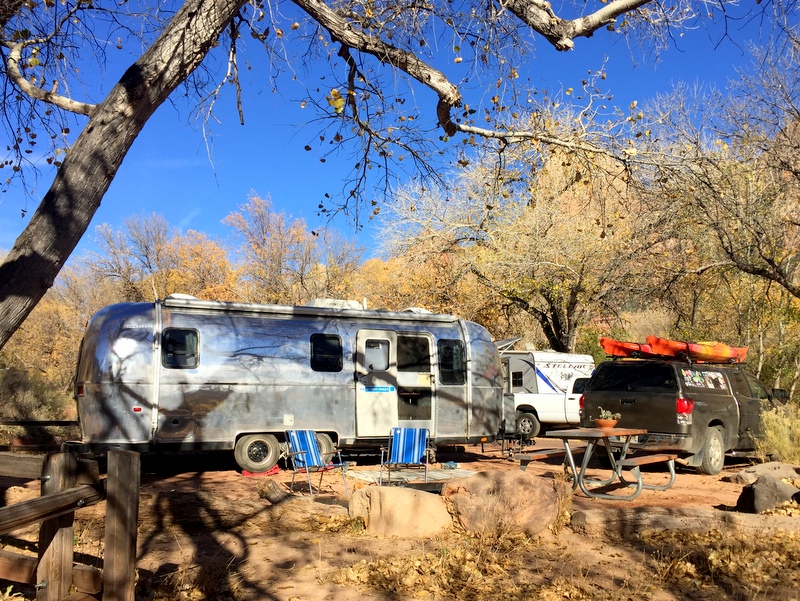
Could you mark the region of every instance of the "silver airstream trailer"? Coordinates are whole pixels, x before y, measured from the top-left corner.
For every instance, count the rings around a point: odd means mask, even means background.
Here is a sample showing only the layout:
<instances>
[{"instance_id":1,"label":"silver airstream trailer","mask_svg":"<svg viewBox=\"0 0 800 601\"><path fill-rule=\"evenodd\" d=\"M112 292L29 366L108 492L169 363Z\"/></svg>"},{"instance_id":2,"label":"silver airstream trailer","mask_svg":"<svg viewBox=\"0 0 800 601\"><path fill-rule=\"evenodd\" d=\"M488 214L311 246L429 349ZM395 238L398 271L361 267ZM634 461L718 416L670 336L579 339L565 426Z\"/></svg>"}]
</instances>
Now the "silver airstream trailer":
<instances>
[{"instance_id":1,"label":"silver airstream trailer","mask_svg":"<svg viewBox=\"0 0 800 601\"><path fill-rule=\"evenodd\" d=\"M316 429L323 446L374 446L385 443L392 426L428 427L434 444L472 443L495 439L502 416L502 376L499 356L489 333L480 326L453 316L414 311L390 312L360 309L360 304L342 303L332 306L282 306L204 301L184 296L173 296L155 303L125 303L108 306L93 316L86 329L77 366L75 393L83 440L94 452L119 447L143 450L232 450L240 468L257 473L271 469L280 458L285 429Z\"/></svg>"}]
</instances>

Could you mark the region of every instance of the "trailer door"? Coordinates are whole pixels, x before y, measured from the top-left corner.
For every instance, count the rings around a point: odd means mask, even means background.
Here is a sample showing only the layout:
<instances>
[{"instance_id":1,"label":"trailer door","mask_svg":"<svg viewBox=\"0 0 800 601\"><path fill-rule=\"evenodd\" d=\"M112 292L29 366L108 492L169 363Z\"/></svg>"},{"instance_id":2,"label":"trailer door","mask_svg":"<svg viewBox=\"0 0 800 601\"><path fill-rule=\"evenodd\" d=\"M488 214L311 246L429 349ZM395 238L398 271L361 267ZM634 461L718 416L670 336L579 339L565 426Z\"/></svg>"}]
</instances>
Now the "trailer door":
<instances>
[{"instance_id":1,"label":"trailer door","mask_svg":"<svg viewBox=\"0 0 800 601\"><path fill-rule=\"evenodd\" d=\"M436 393L433 370L432 335L424 333L408 333L398 332L397 345L398 412L401 427L427 428L432 435L436 433L434 421Z\"/></svg>"},{"instance_id":2,"label":"trailer door","mask_svg":"<svg viewBox=\"0 0 800 601\"><path fill-rule=\"evenodd\" d=\"M398 425L397 354L397 337L395 332L386 330L365 330L358 331L356 338L356 429L357 437L388 437L392 428Z\"/></svg>"}]
</instances>

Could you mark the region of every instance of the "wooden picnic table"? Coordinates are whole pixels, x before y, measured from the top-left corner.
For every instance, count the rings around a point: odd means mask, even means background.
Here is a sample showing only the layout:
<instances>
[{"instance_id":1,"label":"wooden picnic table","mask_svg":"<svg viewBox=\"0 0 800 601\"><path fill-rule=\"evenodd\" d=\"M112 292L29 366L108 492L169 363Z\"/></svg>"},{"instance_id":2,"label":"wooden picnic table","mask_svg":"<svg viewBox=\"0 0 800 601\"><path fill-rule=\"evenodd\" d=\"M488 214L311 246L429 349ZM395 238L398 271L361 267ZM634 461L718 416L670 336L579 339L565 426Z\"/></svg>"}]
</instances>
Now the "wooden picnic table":
<instances>
[{"instance_id":1,"label":"wooden picnic table","mask_svg":"<svg viewBox=\"0 0 800 601\"><path fill-rule=\"evenodd\" d=\"M564 430L555 430L546 432L545 437L562 439L564 446L566 457L573 475L573 490L578 488L590 498L634 500L644 489L665 490L673 485L676 476L674 462L677 456L672 454L645 454L633 457L628 457L633 437L648 433L646 429L620 428L580 428ZM612 473L610 477L605 479L587 478L586 471L590 460L598 446L602 446L606 452ZM669 482L661 485L648 484L644 483L639 467L645 464L659 463L663 462L668 465L670 476ZM625 487L634 489L630 495L613 495L601 490L618 480ZM586 445L580 466L576 465L570 441L584 441ZM633 480L626 479L622 470L629 470ZM618 457L612 451L612 440L618 448Z\"/></svg>"}]
</instances>

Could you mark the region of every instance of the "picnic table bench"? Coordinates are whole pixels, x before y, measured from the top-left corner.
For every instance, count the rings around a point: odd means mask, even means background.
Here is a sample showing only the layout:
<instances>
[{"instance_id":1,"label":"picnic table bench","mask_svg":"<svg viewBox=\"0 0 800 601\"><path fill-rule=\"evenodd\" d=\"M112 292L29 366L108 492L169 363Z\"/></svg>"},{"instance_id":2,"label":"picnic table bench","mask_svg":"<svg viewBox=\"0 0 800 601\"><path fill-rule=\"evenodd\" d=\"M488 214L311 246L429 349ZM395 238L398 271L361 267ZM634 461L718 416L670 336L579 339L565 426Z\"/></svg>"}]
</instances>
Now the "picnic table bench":
<instances>
[{"instance_id":1,"label":"picnic table bench","mask_svg":"<svg viewBox=\"0 0 800 601\"><path fill-rule=\"evenodd\" d=\"M553 448L551 449L545 449L531 453L515 454L513 457L514 460L519 462L521 471L525 471L529 463L550 458L548 457L562 456L566 455L566 448Z\"/></svg>"}]
</instances>

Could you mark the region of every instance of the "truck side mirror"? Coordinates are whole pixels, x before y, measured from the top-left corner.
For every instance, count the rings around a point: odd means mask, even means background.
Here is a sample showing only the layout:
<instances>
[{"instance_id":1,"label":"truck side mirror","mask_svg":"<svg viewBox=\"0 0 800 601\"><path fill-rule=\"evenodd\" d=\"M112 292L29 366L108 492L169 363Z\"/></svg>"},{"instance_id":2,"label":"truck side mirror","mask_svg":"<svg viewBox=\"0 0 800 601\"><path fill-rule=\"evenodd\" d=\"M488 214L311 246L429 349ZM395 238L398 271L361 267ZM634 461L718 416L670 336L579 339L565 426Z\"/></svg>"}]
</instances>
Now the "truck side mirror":
<instances>
[{"instance_id":1,"label":"truck side mirror","mask_svg":"<svg viewBox=\"0 0 800 601\"><path fill-rule=\"evenodd\" d=\"M783 389L772 389L771 397L773 401L781 403L785 403L789 401L789 394L787 390Z\"/></svg>"}]
</instances>

